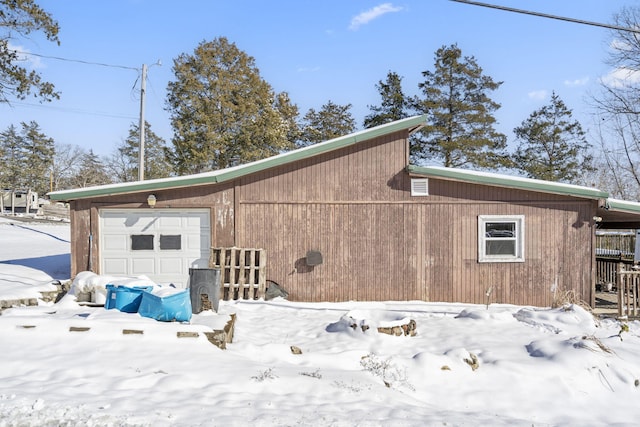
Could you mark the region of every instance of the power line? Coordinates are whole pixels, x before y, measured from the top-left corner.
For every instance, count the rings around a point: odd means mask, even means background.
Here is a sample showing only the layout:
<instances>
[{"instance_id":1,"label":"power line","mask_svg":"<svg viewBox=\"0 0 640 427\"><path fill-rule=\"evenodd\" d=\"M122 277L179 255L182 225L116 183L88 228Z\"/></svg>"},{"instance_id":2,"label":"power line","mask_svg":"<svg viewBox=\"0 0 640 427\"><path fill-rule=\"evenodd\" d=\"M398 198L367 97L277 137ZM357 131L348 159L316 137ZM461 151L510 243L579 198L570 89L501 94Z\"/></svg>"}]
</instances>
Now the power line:
<instances>
[{"instance_id":1,"label":"power line","mask_svg":"<svg viewBox=\"0 0 640 427\"><path fill-rule=\"evenodd\" d=\"M13 106L13 105L26 107L46 109L56 110L64 112L78 114L91 115L114 118L134 120L137 119L137 116L133 116L120 114L116 114L104 112L89 111L76 108L62 107L50 105L34 104L22 102L13 102L9 105Z\"/></svg>"},{"instance_id":2,"label":"power line","mask_svg":"<svg viewBox=\"0 0 640 427\"><path fill-rule=\"evenodd\" d=\"M33 104L21 102L14 102L11 104L15 105L27 107L57 110L70 113L90 115L124 119L136 119L137 117L119 114L115 114L103 112L95 112L83 110L75 108L58 107L49 105ZM74 59L28 52L13 49L14 52L19 54L51 59L60 61L78 63L86 65L92 65L113 68L132 70L136 71L140 73L142 69L134 67L112 64ZM132 88L132 93L138 80L137 78Z\"/></svg>"},{"instance_id":3,"label":"power line","mask_svg":"<svg viewBox=\"0 0 640 427\"><path fill-rule=\"evenodd\" d=\"M467 0L449 0L451 1L490 8L536 16L581 24L622 31L640 34L640 29L636 29L601 23L559 16L513 8Z\"/></svg>"},{"instance_id":4,"label":"power line","mask_svg":"<svg viewBox=\"0 0 640 427\"><path fill-rule=\"evenodd\" d=\"M44 58L51 59L68 62L72 62L79 63L87 65L94 65L112 68L116 68L140 71L140 69L138 68L126 66L95 62L73 59L66 58L54 56L45 55L28 52L21 51L17 50L13 50L14 52L25 55L29 55Z\"/></svg>"}]
</instances>

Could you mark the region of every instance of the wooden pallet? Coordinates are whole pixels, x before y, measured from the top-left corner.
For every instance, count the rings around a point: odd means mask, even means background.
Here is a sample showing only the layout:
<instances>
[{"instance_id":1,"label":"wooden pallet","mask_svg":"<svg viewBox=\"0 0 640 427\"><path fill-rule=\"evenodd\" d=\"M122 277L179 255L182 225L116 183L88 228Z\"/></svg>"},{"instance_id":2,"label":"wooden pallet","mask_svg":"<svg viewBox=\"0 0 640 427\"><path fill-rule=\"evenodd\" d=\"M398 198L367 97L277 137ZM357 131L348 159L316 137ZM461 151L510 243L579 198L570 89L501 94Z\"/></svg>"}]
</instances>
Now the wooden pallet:
<instances>
[{"instance_id":1,"label":"wooden pallet","mask_svg":"<svg viewBox=\"0 0 640 427\"><path fill-rule=\"evenodd\" d=\"M211 252L210 263L210 268L219 268L221 273L221 287L220 298L224 300L251 299L257 299L264 298L266 289L266 251L262 249L230 247L228 248L212 248Z\"/></svg>"}]
</instances>

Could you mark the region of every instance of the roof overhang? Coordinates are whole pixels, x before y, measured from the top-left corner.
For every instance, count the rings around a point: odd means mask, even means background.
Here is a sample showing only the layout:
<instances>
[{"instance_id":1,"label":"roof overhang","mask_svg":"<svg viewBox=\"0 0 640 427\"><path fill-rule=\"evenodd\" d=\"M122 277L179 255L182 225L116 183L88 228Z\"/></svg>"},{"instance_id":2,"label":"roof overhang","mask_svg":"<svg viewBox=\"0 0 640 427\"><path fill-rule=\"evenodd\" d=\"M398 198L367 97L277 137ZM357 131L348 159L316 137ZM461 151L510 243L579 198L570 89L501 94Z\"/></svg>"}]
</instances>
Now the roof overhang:
<instances>
[{"instance_id":1,"label":"roof overhang","mask_svg":"<svg viewBox=\"0 0 640 427\"><path fill-rule=\"evenodd\" d=\"M406 168L410 174L447 180L452 180L475 184L479 184L486 185L562 195L584 198L595 199L607 199L608 193L594 188L534 179L499 174L436 166L418 166L410 165Z\"/></svg>"},{"instance_id":2,"label":"roof overhang","mask_svg":"<svg viewBox=\"0 0 640 427\"><path fill-rule=\"evenodd\" d=\"M573 197L593 199L598 201L598 214L595 219L599 229L640 229L640 203L609 198L609 194L596 188L518 177L514 177L500 174L434 166L423 167L410 165L406 168L411 175L458 181L462 182L548 193Z\"/></svg>"},{"instance_id":3,"label":"roof overhang","mask_svg":"<svg viewBox=\"0 0 640 427\"><path fill-rule=\"evenodd\" d=\"M52 200L66 201L141 192L146 192L226 182L247 175L333 151L367 140L404 130L411 134L425 125L427 116L422 115L404 119L367 129L320 143L283 153L275 156L230 168L197 174L177 177L113 184L83 188L50 192L49 196Z\"/></svg>"},{"instance_id":4,"label":"roof overhang","mask_svg":"<svg viewBox=\"0 0 640 427\"><path fill-rule=\"evenodd\" d=\"M617 199L607 199L604 203L599 206L598 215L598 227L601 229L640 229L640 203L636 202L625 201Z\"/></svg>"}]
</instances>

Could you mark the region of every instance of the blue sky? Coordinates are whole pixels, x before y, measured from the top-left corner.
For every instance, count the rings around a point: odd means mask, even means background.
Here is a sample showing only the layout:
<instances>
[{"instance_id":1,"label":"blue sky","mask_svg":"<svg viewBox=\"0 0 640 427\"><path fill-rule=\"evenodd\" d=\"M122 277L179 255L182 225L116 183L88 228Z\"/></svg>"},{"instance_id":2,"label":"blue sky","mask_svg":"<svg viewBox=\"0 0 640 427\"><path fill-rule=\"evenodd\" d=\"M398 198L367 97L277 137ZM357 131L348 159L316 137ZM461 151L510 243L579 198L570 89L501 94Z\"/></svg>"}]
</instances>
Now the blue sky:
<instances>
[{"instance_id":1,"label":"blue sky","mask_svg":"<svg viewBox=\"0 0 640 427\"><path fill-rule=\"evenodd\" d=\"M35 119L45 133L60 143L92 148L98 155L109 155L127 135L131 124L139 122L139 70L143 64L149 65L145 117L154 132L170 143L172 132L165 106L167 84L173 77L173 59L183 53L191 54L199 43L223 36L254 58L262 76L278 92L287 91L302 115L310 108L319 109L326 103L350 104L359 129L370 106L381 102L375 86L391 70L403 77L403 89L408 96L417 94L422 71L433 70L435 50L456 43L465 56L473 56L489 77L505 83L491 97L503 106L496 114L499 129L514 144L513 130L535 110L546 104L554 90L588 131L592 124L590 95L597 93L599 80L611 71L605 62L612 34L606 29L509 12L443 0L401 0L392 2L361 0L284 1L236 0L186 0L181 2L161 0L41 0L37 2L60 22L60 47L37 36L11 41L18 50L65 59L29 57L34 67L61 92L61 100L41 105L33 98L0 105L0 130ZM494 4L609 24L623 6L637 6L639 1L569 0L485 0ZM75 60L109 65L84 64Z\"/></svg>"}]
</instances>

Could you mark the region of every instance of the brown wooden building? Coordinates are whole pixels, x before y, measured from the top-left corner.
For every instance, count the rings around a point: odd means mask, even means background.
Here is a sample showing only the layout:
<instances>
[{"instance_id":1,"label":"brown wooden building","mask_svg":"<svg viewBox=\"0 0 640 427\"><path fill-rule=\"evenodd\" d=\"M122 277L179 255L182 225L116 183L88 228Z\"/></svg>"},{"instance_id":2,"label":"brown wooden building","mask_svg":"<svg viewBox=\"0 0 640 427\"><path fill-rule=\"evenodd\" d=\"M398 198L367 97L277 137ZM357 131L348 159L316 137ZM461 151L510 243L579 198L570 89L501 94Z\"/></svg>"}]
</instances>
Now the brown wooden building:
<instances>
[{"instance_id":1,"label":"brown wooden building","mask_svg":"<svg viewBox=\"0 0 640 427\"><path fill-rule=\"evenodd\" d=\"M480 303L492 302L549 306L556 291L575 290L584 301L595 301L595 228L640 228L640 204L609 199L607 193L591 188L457 169L409 166L408 136L423 125L426 117L414 117L356 133L252 163L203 174L55 192L49 197L71 203L72 275L88 269L100 274L145 274L161 283L170 281L186 287L189 267L208 267L211 247L262 248L266 254L266 277L288 290L290 301L409 300Z\"/></svg>"}]
</instances>

